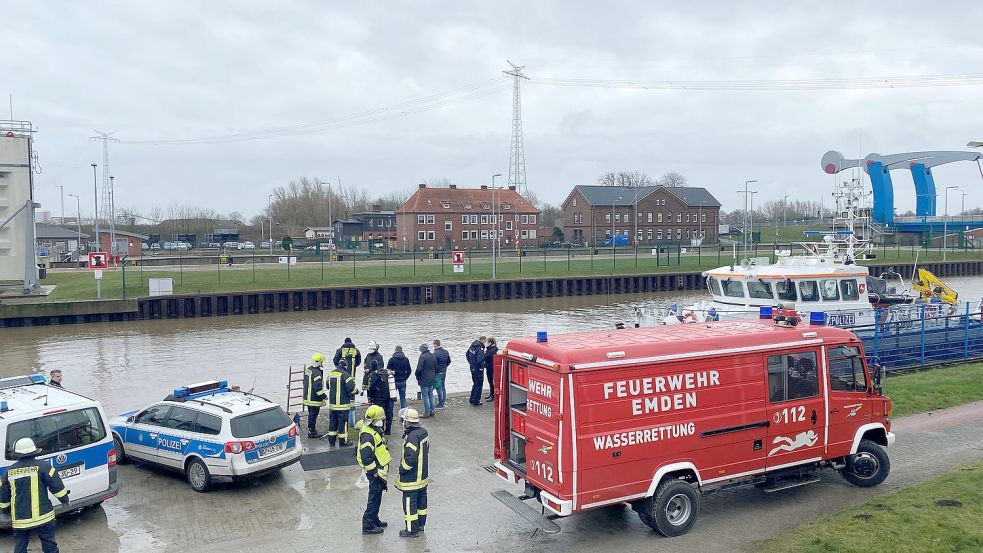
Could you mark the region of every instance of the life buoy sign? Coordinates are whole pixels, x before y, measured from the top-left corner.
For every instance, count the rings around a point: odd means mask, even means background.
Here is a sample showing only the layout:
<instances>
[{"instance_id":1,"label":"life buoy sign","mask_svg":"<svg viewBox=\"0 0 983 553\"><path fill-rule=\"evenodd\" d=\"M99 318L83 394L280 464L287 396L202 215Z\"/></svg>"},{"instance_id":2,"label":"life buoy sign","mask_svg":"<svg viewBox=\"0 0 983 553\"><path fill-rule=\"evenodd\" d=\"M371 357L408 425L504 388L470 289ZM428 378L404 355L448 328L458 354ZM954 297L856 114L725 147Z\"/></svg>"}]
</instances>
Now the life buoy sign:
<instances>
[{"instance_id":1,"label":"life buoy sign","mask_svg":"<svg viewBox=\"0 0 983 553\"><path fill-rule=\"evenodd\" d=\"M860 283L859 286L859 293L861 294L865 294L866 292L866 284L864 283Z\"/></svg>"}]
</instances>

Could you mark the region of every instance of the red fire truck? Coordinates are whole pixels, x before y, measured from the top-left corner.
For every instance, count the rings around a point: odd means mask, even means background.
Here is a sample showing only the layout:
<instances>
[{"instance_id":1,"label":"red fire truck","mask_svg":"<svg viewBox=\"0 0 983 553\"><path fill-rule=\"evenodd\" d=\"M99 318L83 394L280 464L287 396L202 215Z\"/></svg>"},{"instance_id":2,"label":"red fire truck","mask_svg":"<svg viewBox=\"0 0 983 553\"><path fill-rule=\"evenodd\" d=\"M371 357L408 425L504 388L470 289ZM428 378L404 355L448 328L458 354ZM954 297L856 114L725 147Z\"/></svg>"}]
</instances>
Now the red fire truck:
<instances>
[{"instance_id":1,"label":"red fire truck","mask_svg":"<svg viewBox=\"0 0 983 553\"><path fill-rule=\"evenodd\" d=\"M518 497L502 489L492 495L547 532L560 531L552 519L595 508L627 502L646 524L666 537L686 533L697 520L701 497L737 486L754 485L770 492L817 482L821 469L834 468L851 484L863 487L879 485L890 472L890 462L884 448L892 444L890 399L882 393L879 370L872 375L865 363L861 341L847 330L823 326L784 326L768 320L711 323L587 332L511 340L496 359L495 442L496 473L510 483L524 482L524 494ZM527 501L537 500L544 509L534 510Z\"/></svg>"}]
</instances>

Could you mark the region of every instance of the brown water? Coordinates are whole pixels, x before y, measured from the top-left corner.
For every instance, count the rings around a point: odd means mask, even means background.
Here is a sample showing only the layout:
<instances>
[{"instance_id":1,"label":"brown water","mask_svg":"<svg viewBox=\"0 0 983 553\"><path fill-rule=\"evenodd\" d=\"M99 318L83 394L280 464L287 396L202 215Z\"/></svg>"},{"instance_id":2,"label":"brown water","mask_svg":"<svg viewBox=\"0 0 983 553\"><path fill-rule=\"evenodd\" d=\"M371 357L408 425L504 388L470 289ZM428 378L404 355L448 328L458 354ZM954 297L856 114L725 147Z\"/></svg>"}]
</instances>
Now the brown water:
<instances>
[{"instance_id":1,"label":"brown water","mask_svg":"<svg viewBox=\"0 0 983 553\"><path fill-rule=\"evenodd\" d=\"M631 321L632 306L651 308L676 302L682 305L706 297L704 292L689 292L559 298L336 311L301 312L257 315L4 329L0 330L0 376L12 376L39 370L63 369L65 387L102 401L109 415L136 408L163 397L174 387L210 379L226 379L247 389L255 386L256 392L282 403L285 399L289 367L303 365L316 350L332 356L345 337L351 337L365 355L370 339L378 342L387 361L397 344L402 345L414 368L420 343L440 339L452 357L447 384L448 392L470 390L470 375L464 354L471 341L478 335L496 336L501 348L511 337L532 335L541 329L554 333L609 328L617 321ZM983 277L947 279L966 301L976 301L983 295ZM415 380L411 378L408 392L416 393Z\"/></svg>"}]
</instances>

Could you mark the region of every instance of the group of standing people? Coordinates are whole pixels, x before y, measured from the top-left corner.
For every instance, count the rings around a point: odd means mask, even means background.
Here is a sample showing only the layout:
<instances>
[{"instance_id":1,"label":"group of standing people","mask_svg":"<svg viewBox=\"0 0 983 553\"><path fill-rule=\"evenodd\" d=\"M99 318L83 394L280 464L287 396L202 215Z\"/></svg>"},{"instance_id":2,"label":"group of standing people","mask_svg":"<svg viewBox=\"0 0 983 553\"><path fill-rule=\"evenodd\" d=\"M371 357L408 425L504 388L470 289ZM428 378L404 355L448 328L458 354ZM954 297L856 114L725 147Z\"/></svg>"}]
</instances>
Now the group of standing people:
<instances>
[{"instance_id":1,"label":"group of standing people","mask_svg":"<svg viewBox=\"0 0 983 553\"><path fill-rule=\"evenodd\" d=\"M489 391L484 400L494 401L494 358L498 351L496 338L480 336L470 346L466 355L469 365L473 384L469 399L470 406L482 406L481 396L484 380L487 375Z\"/></svg>"}]
</instances>

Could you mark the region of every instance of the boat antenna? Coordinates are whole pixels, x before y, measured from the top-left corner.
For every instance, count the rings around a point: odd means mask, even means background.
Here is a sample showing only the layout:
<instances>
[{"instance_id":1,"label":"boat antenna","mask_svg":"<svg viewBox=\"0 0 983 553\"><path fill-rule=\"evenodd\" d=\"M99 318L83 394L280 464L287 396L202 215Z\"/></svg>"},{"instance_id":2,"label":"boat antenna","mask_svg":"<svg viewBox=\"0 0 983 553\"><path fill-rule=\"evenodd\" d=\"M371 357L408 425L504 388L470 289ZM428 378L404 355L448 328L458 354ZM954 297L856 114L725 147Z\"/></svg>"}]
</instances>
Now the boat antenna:
<instances>
[{"instance_id":1,"label":"boat antenna","mask_svg":"<svg viewBox=\"0 0 983 553\"><path fill-rule=\"evenodd\" d=\"M737 259L736 256L736 243L735 241L732 245L732 262L730 268L731 271L733 271L736 264Z\"/></svg>"}]
</instances>

